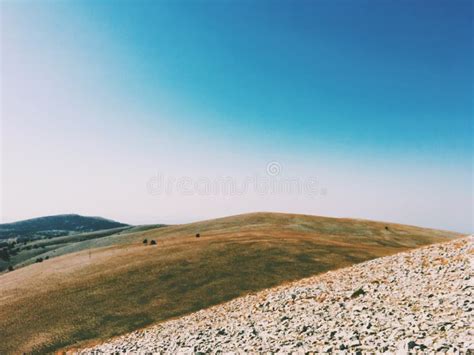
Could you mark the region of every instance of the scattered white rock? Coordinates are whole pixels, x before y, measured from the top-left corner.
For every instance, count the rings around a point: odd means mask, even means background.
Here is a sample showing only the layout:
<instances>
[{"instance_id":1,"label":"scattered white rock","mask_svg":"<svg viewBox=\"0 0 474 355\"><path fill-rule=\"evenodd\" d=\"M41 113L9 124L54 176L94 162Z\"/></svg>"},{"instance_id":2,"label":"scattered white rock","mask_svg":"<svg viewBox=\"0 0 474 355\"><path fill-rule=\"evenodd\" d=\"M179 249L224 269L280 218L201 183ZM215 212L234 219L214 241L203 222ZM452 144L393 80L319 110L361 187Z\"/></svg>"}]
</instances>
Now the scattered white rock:
<instances>
[{"instance_id":1,"label":"scattered white rock","mask_svg":"<svg viewBox=\"0 0 474 355\"><path fill-rule=\"evenodd\" d=\"M447 243L429 246L412 251L378 259L253 294L177 319L164 322L148 328L128 334L82 352L95 354L117 352L149 353L164 352L171 353L220 352L253 352L257 351L288 352L389 353L399 354L444 352L455 354L474 353L474 310L473 236Z\"/></svg>"}]
</instances>

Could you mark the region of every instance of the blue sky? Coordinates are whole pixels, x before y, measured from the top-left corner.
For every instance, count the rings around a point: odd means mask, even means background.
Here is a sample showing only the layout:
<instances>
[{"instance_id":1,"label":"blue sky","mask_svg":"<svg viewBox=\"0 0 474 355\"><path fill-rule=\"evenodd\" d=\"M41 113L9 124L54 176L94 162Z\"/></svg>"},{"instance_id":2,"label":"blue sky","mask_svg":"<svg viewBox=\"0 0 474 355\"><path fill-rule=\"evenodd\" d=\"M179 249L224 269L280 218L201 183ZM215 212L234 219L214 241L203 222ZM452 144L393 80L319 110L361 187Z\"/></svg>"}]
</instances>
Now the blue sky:
<instances>
[{"instance_id":1,"label":"blue sky","mask_svg":"<svg viewBox=\"0 0 474 355\"><path fill-rule=\"evenodd\" d=\"M7 221L40 215L71 212L102 215L132 223L159 222L178 222L258 210L270 210L385 220L472 232L473 154L473 82L472 1L243 1L193 1L46 1L2 2L2 220ZM156 172L169 176L214 177L227 175L239 178L265 171L268 161L279 161L286 176L301 179L315 175L329 193L317 199L291 195L261 196L249 193L244 196L149 196L145 184Z\"/></svg>"}]
</instances>

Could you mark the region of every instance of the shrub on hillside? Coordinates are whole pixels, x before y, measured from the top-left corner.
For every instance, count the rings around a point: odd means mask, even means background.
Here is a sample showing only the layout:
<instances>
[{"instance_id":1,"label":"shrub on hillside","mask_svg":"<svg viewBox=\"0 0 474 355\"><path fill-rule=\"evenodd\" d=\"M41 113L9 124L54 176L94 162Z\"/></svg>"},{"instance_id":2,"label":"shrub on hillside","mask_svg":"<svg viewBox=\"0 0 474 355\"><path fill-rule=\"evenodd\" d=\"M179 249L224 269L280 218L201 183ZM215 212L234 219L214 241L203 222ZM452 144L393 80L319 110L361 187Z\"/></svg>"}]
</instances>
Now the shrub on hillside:
<instances>
[{"instance_id":1,"label":"shrub on hillside","mask_svg":"<svg viewBox=\"0 0 474 355\"><path fill-rule=\"evenodd\" d=\"M13 271L14 269L12 265L9 265L8 267L8 271Z\"/></svg>"},{"instance_id":2,"label":"shrub on hillside","mask_svg":"<svg viewBox=\"0 0 474 355\"><path fill-rule=\"evenodd\" d=\"M157 244L155 240L152 240L150 243L150 245L156 245Z\"/></svg>"},{"instance_id":3,"label":"shrub on hillside","mask_svg":"<svg viewBox=\"0 0 474 355\"><path fill-rule=\"evenodd\" d=\"M43 258L39 257L41 258L37 258L36 261L38 263L39 263L43 262Z\"/></svg>"},{"instance_id":4,"label":"shrub on hillside","mask_svg":"<svg viewBox=\"0 0 474 355\"><path fill-rule=\"evenodd\" d=\"M10 258L10 253L8 249L6 248L2 249L0 249L0 259L2 259L6 261L8 261Z\"/></svg>"},{"instance_id":5,"label":"shrub on hillside","mask_svg":"<svg viewBox=\"0 0 474 355\"><path fill-rule=\"evenodd\" d=\"M146 240L145 238L143 241L143 244L147 244L148 242L147 238Z\"/></svg>"}]
</instances>

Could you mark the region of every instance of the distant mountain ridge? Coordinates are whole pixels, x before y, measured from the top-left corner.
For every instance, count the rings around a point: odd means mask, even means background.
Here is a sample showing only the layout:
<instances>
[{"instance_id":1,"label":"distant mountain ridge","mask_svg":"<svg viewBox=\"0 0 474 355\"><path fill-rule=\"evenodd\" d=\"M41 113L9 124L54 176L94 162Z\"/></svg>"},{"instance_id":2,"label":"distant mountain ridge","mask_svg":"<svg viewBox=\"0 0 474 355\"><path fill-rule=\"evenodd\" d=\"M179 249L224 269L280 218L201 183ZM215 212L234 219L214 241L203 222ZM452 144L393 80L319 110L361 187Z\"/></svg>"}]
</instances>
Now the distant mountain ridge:
<instances>
[{"instance_id":1,"label":"distant mountain ridge","mask_svg":"<svg viewBox=\"0 0 474 355\"><path fill-rule=\"evenodd\" d=\"M34 238L40 236L52 236L65 235L73 233L86 232L91 232L101 230L128 226L129 225L100 217L95 217L83 216L76 214L64 214L62 215L57 215L34 218L10 223L0 224L0 239L5 239L19 237Z\"/></svg>"}]
</instances>

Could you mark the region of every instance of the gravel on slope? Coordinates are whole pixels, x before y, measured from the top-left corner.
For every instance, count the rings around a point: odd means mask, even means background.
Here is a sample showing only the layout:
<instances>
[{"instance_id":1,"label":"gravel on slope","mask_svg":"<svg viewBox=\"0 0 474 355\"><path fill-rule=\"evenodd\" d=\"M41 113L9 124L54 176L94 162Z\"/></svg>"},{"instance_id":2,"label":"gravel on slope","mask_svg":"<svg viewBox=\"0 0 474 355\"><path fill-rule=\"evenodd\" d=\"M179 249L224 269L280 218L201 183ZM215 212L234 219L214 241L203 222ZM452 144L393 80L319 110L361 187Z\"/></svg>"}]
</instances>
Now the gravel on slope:
<instances>
[{"instance_id":1,"label":"gravel on slope","mask_svg":"<svg viewBox=\"0 0 474 355\"><path fill-rule=\"evenodd\" d=\"M349 353L386 352L409 353L426 352L469 353L474 351L473 309L474 271L474 237L466 238L377 259L295 282L236 299L226 303L119 337L93 348L83 350L84 353L137 352L166 352L177 353L242 351L303 352L307 351Z\"/></svg>"}]
</instances>

